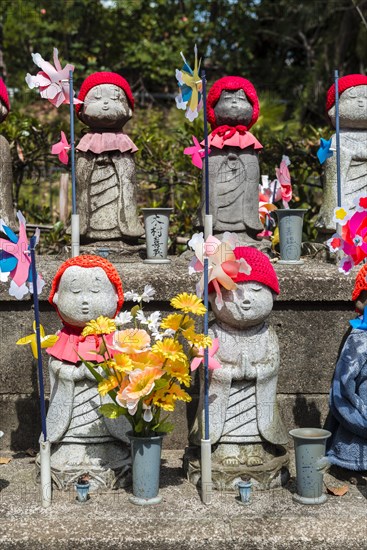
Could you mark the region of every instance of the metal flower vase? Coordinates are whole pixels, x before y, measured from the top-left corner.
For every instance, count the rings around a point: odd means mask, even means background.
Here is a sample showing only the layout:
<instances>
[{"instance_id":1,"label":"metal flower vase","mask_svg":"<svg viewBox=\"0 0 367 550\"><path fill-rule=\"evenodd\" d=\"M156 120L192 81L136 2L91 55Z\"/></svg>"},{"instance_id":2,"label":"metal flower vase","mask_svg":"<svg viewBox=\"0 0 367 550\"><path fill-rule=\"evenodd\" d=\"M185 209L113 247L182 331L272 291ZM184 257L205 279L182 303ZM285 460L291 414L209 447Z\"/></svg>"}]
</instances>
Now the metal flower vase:
<instances>
[{"instance_id":1,"label":"metal flower vase","mask_svg":"<svg viewBox=\"0 0 367 550\"><path fill-rule=\"evenodd\" d=\"M327 497L323 490L323 472L317 468L320 466L319 461L325 456L326 444L326 440L331 436L331 432L327 430L316 428L300 428L289 431L294 440L296 465L297 493L293 496L293 500L302 504L321 504L327 501Z\"/></svg>"},{"instance_id":2,"label":"metal flower vase","mask_svg":"<svg viewBox=\"0 0 367 550\"><path fill-rule=\"evenodd\" d=\"M129 499L130 502L137 505L148 505L160 503L162 498L159 494L160 471L162 442L164 435L158 435L147 437L138 437L129 432L128 434L131 444L132 469L133 487L133 494Z\"/></svg>"},{"instance_id":3,"label":"metal flower vase","mask_svg":"<svg viewBox=\"0 0 367 550\"><path fill-rule=\"evenodd\" d=\"M169 217L173 209L171 208L143 208L142 211L144 216L144 220L146 243L147 258L143 262L154 264L170 263L170 261L167 257L168 245L168 239Z\"/></svg>"},{"instance_id":4,"label":"metal flower vase","mask_svg":"<svg viewBox=\"0 0 367 550\"><path fill-rule=\"evenodd\" d=\"M280 259L279 264L301 264L304 262L300 259L301 253L302 236L303 224L303 219L304 215L307 211L307 209L280 209L275 210L278 220L279 233Z\"/></svg>"}]
</instances>

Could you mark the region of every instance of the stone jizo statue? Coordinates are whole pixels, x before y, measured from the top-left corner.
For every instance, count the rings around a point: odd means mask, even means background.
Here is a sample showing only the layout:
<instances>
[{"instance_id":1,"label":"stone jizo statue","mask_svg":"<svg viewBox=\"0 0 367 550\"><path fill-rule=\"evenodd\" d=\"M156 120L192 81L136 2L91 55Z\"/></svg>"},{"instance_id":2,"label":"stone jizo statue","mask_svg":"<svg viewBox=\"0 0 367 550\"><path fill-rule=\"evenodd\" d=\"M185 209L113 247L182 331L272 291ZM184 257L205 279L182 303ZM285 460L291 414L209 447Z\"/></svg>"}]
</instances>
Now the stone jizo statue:
<instances>
[{"instance_id":1,"label":"stone jizo statue","mask_svg":"<svg viewBox=\"0 0 367 550\"><path fill-rule=\"evenodd\" d=\"M91 75L82 83L78 98L85 103L75 107L80 119L89 127L89 131L82 138L77 146L77 160L76 169L78 196L78 209L80 216L80 231L82 241L86 242L119 239L125 242L133 242L145 232L138 218L136 192L136 173L134 157L137 147L123 131L124 126L132 116L134 100L129 84L123 77L115 73L99 72Z\"/></svg>"},{"instance_id":2,"label":"stone jizo statue","mask_svg":"<svg viewBox=\"0 0 367 550\"><path fill-rule=\"evenodd\" d=\"M2 219L6 225L12 228L16 226L15 210L13 204L13 195L12 188L13 184L12 167L12 161L11 157L10 146L6 138L0 135L0 219ZM0 123L5 120L10 110L10 104L7 89L2 79L0 77Z\"/></svg>"},{"instance_id":3,"label":"stone jizo statue","mask_svg":"<svg viewBox=\"0 0 367 550\"><path fill-rule=\"evenodd\" d=\"M268 326L267 320L272 310L274 297L280 292L276 274L267 256L253 247L238 247L234 251L237 258L244 258L252 269L251 274L239 273L235 279L238 289L231 291L222 289L223 306L220 310L215 301L215 292L210 292L210 303L216 319L209 328L210 337L219 339L219 348L215 356L222 368L211 371L209 394L210 437L212 446L213 481L216 488L233 488L243 475L252 477L260 487L265 489L281 483L287 472L288 455L284 447L288 441L287 433L278 412L276 396L277 380L280 360L277 336L273 328ZM196 418L190 440L198 446L203 433L203 384L201 384L201 395ZM189 478L196 483L198 472L194 460L189 466Z\"/></svg>"},{"instance_id":4,"label":"stone jizo statue","mask_svg":"<svg viewBox=\"0 0 367 550\"><path fill-rule=\"evenodd\" d=\"M341 206L345 208L352 207L355 199L367 194L367 76L359 74L351 74L339 79L338 85L339 91L340 156L341 182ZM324 190L323 203L316 225L321 232L329 233L335 232L336 226L333 220L334 210L337 206L337 178L336 135L333 133L331 148L335 150L333 155L324 162ZM335 129L335 84L328 90L326 108L332 125Z\"/></svg>"},{"instance_id":5,"label":"stone jizo statue","mask_svg":"<svg viewBox=\"0 0 367 550\"><path fill-rule=\"evenodd\" d=\"M367 471L367 365L366 361L367 347L367 265L364 265L357 274L355 285L352 296L356 309L360 316L350 322L352 329L345 342L335 368L330 395L330 413L325 427L333 433L328 442L327 459L328 463L351 471Z\"/></svg>"},{"instance_id":6,"label":"stone jizo statue","mask_svg":"<svg viewBox=\"0 0 367 550\"><path fill-rule=\"evenodd\" d=\"M223 77L215 82L208 93L207 104L207 117L212 129L209 139L210 154L209 159L210 205L209 211L213 216L213 228L214 234L219 235L226 231L238 233L240 242L257 242L257 234L263 230L259 217L259 193L260 173L258 157L258 151L262 149L262 144L248 131L258 119L259 113L259 103L255 88L248 80L237 76ZM203 195L203 205L201 210L200 219L202 226L205 212Z\"/></svg>"},{"instance_id":7,"label":"stone jizo statue","mask_svg":"<svg viewBox=\"0 0 367 550\"><path fill-rule=\"evenodd\" d=\"M130 462L130 455L126 433L130 428L124 416L114 421L102 416L98 410L102 400L98 392L95 378L80 360L77 353L89 361L102 361L102 357L95 354L99 347L92 336L82 339L80 335L87 322L100 316L114 318L123 304L123 292L120 277L112 264L99 256L84 255L69 259L61 265L54 278L49 300L54 306L63 323L58 342L47 350L50 355L49 368L51 387L50 405L47 416L47 429L48 437L51 442L51 456L52 476L58 487L63 488L74 482L83 473L90 472L92 487L114 487L123 484ZM111 402L107 395L102 402ZM105 336L107 341L112 338L111 334Z\"/></svg>"}]
</instances>

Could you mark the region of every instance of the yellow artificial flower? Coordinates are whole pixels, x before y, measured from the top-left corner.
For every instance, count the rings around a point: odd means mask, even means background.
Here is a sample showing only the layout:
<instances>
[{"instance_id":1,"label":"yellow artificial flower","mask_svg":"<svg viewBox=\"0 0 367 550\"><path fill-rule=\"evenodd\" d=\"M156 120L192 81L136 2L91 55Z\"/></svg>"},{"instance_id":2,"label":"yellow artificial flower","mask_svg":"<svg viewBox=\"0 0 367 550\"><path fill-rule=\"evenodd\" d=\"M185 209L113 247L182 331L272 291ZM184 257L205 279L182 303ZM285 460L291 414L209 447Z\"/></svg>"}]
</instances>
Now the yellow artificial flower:
<instances>
[{"instance_id":1,"label":"yellow artificial flower","mask_svg":"<svg viewBox=\"0 0 367 550\"><path fill-rule=\"evenodd\" d=\"M153 399L153 404L169 412L173 412L175 407L175 400L172 394L170 393L166 390L159 390L154 394Z\"/></svg>"},{"instance_id":2,"label":"yellow artificial flower","mask_svg":"<svg viewBox=\"0 0 367 550\"><path fill-rule=\"evenodd\" d=\"M181 293L172 299L170 303L175 309L179 309L185 313L192 313L198 315L203 315L206 313L206 309L201 299L198 298L195 294Z\"/></svg>"},{"instance_id":3,"label":"yellow artificial flower","mask_svg":"<svg viewBox=\"0 0 367 550\"><path fill-rule=\"evenodd\" d=\"M153 404L160 407L165 410L172 412L175 407L175 403L178 399L186 402L190 402L192 400L191 396L180 387L179 384L174 384L169 388L164 388L159 390L154 394L153 399Z\"/></svg>"},{"instance_id":4,"label":"yellow artificial flower","mask_svg":"<svg viewBox=\"0 0 367 550\"><path fill-rule=\"evenodd\" d=\"M130 359L132 363L132 369L138 369L143 370L147 367L159 366L160 367L162 366L164 361L164 357L160 357L149 350L147 350L140 353L132 354L129 355Z\"/></svg>"},{"instance_id":5,"label":"yellow artificial flower","mask_svg":"<svg viewBox=\"0 0 367 550\"><path fill-rule=\"evenodd\" d=\"M21 345L30 344L33 355L35 359L38 359L37 341L36 330L36 323L34 320L33 325L34 334L29 335L24 337L20 339L16 342L17 345ZM40 332L41 348L51 347L58 341L59 337L56 335L49 335L45 336L45 332L43 327L40 323Z\"/></svg>"},{"instance_id":6,"label":"yellow artificial flower","mask_svg":"<svg viewBox=\"0 0 367 550\"><path fill-rule=\"evenodd\" d=\"M131 359L128 355L122 353L120 354L116 354L114 357L114 363L115 363L114 367L116 371L122 373L127 373L134 369L133 363Z\"/></svg>"},{"instance_id":7,"label":"yellow artificial flower","mask_svg":"<svg viewBox=\"0 0 367 550\"><path fill-rule=\"evenodd\" d=\"M104 396L110 391L116 388L119 384L118 379L114 376L109 376L109 377L98 383L98 391L100 395Z\"/></svg>"},{"instance_id":8,"label":"yellow artificial flower","mask_svg":"<svg viewBox=\"0 0 367 550\"><path fill-rule=\"evenodd\" d=\"M164 368L167 373L173 378L176 378L179 382L183 384L187 387L189 387L191 382L191 377L189 373L189 367L188 362L185 356L185 360L167 361Z\"/></svg>"},{"instance_id":9,"label":"yellow artificial flower","mask_svg":"<svg viewBox=\"0 0 367 550\"><path fill-rule=\"evenodd\" d=\"M176 331L181 328L182 329L188 329L194 326L194 320L187 316L179 313L175 313L169 315L163 319L160 325L161 329L170 329Z\"/></svg>"},{"instance_id":10,"label":"yellow artificial flower","mask_svg":"<svg viewBox=\"0 0 367 550\"><path fill-rule=\"evenodd\" d=\"M140 353L146 350L150 343L150 336L145 330L141 329L126 329L121 331L117 331L114 335L113 340L112 349L116 350L117 352L130 354L131 353Z\"/></svg>"},{"instance_id":11,"label":"yellow artificial flower","mask_svg":"<svg viewBox=\"0 0 367 550\"><path fill-rule=\"evenodd\" d=\"M181 388L179 384L175 383L171 386L170 390L175 400L179 400L187 402L191 402L192 398L186 391Z\"/></svg>"},{"instance_id":12,"label":"yellow artificial flower","mask_svg":"<svg viewBox=\"0 0 367 550\"><path fill-rule=\"evenodd\" d=\"M112 319L103 316L99 316L96 320L92 320L87 323L81 334L81 336L85 337L91 335L109 334L116 331L116 327L115 323Z\"/></svg>"},{"instance_id":13,"label":"yellow artificial flower","mask_svg":"<svg viewBox=\"0 0 367 550\"><path fill-rule=\"evenodd\" d=\"M157 341L152 347L152 352L160 358L173 360L186 359L186 356L180 343L172 338L165 338L161 341Z\"/></svg>"},{"instance_id":14,"label":"yellow artificial flower","mask_svg":"<svg viewBox=\"0 0 367 550\"><path fill-rule=\"evenodd\" d=\"M183 336L194 346L198 348L202 348L211 347L212 345L212 338L201 333L196 333L193 329L189 329L182 332Z\"/></svg>"}]
</instances>

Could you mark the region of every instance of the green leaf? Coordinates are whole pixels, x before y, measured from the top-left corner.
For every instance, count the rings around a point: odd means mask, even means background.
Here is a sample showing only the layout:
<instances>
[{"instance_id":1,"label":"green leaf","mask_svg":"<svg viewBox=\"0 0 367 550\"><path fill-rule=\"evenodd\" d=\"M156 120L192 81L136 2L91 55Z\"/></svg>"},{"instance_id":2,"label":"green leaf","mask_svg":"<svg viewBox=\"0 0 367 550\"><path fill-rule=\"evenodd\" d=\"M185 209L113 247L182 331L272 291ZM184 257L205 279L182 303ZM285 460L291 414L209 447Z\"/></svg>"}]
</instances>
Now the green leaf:
<instances>
[{"instance_id":1,"label":"green leaf","mask_svg":"<svg viewBox=\"0 0 367 550\"><path fill-rule=\"evenodd\" d=\"M111 419L115 419L122 415L126 415L127 410L126 409L115 404L105 404L98 408L102 415L106 417Z\"/></svg>"},{"instance_id":2,"label":"green leaf","mask_svg":"<svg viewBox=\"0 0 367 550\"><path fill-rule=\"evenodd\" d=\"M157 427L154 427L154 430L158 432L167 433L168 433L172 432L174 428L174 424L170 422L166 421L167 422L161 422L163 423L157 425Z\"/></svg>"},{"instance_id":3,"label":"green leaf","mask_svg":"<svg viewBox=\"0 0 367 550\"><path fill-rule=\"evenodd\" d=\"M134 306L131 310L131 316L132 314L133 318L135 318L139 310L141 309L139 305Z\"/></svg>"}]
</instances>

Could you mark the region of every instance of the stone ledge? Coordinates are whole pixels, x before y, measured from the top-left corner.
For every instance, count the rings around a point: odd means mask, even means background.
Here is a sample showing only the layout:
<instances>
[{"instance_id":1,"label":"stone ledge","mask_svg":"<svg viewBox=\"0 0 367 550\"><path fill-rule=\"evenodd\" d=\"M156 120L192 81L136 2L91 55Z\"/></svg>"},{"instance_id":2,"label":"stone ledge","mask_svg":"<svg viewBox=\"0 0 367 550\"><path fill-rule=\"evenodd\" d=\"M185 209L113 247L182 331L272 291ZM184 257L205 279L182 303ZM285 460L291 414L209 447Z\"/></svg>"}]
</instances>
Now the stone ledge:
<instances>
[{"instance_id":1,"label":"stone ledge","mask_svg":"<svg viewBox=\"0 0 367 550\"><path fill-rule=\"evenodd\" d=\"M333 302L338 301L349 302L358 268L354 268L349 277L340 273L336 265L306 258L303 265L285 265L273 264L278 276L281 290L278 301ZM165 302L179 292L195 292L196 277L188 275L189 256L185 253L182 257L171 257L171 264L154 265L146 264L138 257L130 261L112 256L111 261L119 272L126 290L135 290L142 289L145 284L151 284L156 290L156 301ZM51 287L52 280L58 268L66 258L57 258L53 256L38 256L37 261L37 269L44 277L46 284L40 297L41 301L46 301ZM0 302L8 302L19 303L15 298L8 296L8 284L0 284ZM32 300L28 297L25 302Z\"/></svg>"},{"instance_id":2,"label":"stone ledge","mask_svg":"<svg viewBox=\"0 0 367 550\"><path fill-rule=\"evenodd\" d=\"M46 510L41 508L39 500L39 489L34 484L34 466L29 458L15 458L7 465L1 466L0 475L1 498L0 503L1 524L0 545L2 550L26 550L36 548L42 550L98 550L122 548L129 550L190 550L237 550L242 547L251 550L355 550L366 550L366 478L361 476L358 485L350 485L349 492L342 497L329 497L326 503L320 506L304 506L292 502L292 495L295 490L294 476L295 472L293 459L290 466L291 479L285 488L266 492L254 492L251 506L239 506L233 493L213 492L211 506L202 505L198 491L183 478L181 467L181 454L171 451L163 451L160 486L161 504L149 507L140 507L130 504L128 500L129 492L124 490L93 494L88 502L82 505L75 502L75 492L54 492L52 506ZM331 486L344 484L328 474L324 480Z\"/></svg>"}]
</instances>

